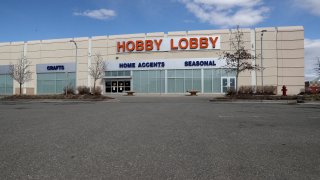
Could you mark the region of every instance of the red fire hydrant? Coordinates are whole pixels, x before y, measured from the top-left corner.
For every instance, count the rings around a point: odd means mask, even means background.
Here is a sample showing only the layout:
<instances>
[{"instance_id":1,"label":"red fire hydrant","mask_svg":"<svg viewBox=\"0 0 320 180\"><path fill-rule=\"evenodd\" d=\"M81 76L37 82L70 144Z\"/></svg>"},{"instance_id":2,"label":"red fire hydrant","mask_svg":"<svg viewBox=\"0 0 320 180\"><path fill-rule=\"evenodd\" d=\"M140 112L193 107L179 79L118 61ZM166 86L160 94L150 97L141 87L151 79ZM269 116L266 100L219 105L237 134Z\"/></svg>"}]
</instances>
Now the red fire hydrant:
<instances>
[{"instance_id":1,"label":"red fire hydrant","mask_svg":"<svg viewBox=\"0 0 320 180\"><path fill-rule=\"evenodd\" d=\"M282 96L287 96L287 89L285 85L283 85L281 90L282 92Z\"/></svg>"}]
</instances>

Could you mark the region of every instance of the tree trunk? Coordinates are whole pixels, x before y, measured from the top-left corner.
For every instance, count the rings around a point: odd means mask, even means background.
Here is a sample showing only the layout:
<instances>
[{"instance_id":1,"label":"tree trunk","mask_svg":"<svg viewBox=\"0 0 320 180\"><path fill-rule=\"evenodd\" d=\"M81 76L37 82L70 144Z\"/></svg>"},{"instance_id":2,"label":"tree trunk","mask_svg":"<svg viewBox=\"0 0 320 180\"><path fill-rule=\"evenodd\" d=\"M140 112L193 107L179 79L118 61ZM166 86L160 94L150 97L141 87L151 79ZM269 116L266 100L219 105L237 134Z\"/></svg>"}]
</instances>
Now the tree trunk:
<instances>
[{"instance_id":1,"label":"tree trunk","mask_svg":"<svg viewBox=\"0 0 320 180\"><path fill-rule=\"evenodd\" d=\"M95 93L96 80L94 80L93 93L94 95Z\"/></svg>"},{"instance_id":2,"label":"tree trunk","mask_svg":"<svg viewBox=\"0 0 320 180\"><path fill-rule=\"evenodd\" d=\"M235 85L236 89L235 88L236 91L236 95L238 95L238 77L239 73L237 71L236 76L236 87Z\"/></svg>"},{"instance_id":3,"label":"tree trunk","mask_svg":"<svg viewBox=\"0 0 320 180\"><path fill-rule=\"evenodd\" d=\"M22 85L23 84L19 83L20 87L20 94L18 95L22 95Z\"/></svg>"}]
</instances>

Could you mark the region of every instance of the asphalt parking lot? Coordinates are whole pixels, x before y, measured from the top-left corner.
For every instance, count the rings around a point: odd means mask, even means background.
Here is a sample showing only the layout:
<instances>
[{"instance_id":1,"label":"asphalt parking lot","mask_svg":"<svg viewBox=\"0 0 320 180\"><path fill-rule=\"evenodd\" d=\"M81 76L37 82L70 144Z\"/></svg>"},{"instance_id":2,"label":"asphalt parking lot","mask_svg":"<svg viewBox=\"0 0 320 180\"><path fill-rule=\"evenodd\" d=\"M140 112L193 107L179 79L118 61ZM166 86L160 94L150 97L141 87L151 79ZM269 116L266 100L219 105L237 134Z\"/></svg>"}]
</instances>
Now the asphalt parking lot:
<instances>
[{"instance_id":1,"label":"asphalt parking lot","mask_svg":"<svg viewBox=\"0 0 320 180\"><path fill-rule=\"evenodd\" d=\"M247 179L320 179L320 105L300 104L291 105L280 103L228 103L210 102L207 97L119 97L115 100L102 102L0 102L0 179Z\"/></svg>"}]
</instances>

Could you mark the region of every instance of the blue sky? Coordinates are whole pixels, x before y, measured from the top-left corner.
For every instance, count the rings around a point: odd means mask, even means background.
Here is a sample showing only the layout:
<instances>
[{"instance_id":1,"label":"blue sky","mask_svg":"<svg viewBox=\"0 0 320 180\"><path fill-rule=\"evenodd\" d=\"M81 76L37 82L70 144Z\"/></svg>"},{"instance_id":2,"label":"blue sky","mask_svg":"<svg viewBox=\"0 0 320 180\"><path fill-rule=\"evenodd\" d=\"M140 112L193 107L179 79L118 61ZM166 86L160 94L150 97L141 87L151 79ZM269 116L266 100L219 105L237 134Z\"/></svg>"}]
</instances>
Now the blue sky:
<instances>
[{"instance_id":1,"label":"blue sky","mask_svg":"<svg viewBox=\"0 0 320 180\"><path fill-rule=\"evenodd\" d=\"M320 0L0 0L0 42L21 41L63 38L95 36L140 33L216 29L231 28L239 25L242 27L258 27L291 26L301 25L305 27L306 69L306 77L311 78L315 77L311 64L316 63L316 57L320 55Z\"/></svg>"}]
</instances>

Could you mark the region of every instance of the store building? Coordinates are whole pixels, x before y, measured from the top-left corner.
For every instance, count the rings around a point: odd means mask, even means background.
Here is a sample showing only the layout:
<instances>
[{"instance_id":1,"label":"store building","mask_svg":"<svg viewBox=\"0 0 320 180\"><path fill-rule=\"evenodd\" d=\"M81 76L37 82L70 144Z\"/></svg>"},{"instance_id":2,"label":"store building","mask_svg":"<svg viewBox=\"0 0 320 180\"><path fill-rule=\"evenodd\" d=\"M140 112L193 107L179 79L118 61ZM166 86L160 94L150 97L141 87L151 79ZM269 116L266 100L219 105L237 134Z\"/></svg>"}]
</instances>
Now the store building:
<instances>
[{"instance_id":1,"label":"store building","mask_svg":"<svg viewBox=\"0 0 320 180\"><path fill-rule=\"evenodd\" d=\"M32 80L24 84L24 94L55 94L62 93L64 86L93 86L93 81L89 74L89 67L94 60L94 56L97 52L102 56L106 64L105 77L97 83L103 89L103 93L122 93L126 91L134 91L138 93L153 93L157 94L184 93L189 90L196 90L202 93L223 93L228 89L236 86L235 72L225 68L225 61L219 58L223 52L232 50L230 40L232 36L231 30L206 30L202 31L183 31L175 32L119 35L64 39L18 42L0 43L0 95L18 93L18 84L7 75L9 64L15 64L23 54L33 63L30 69L33 73ZM238 80L239 86L258 86L265 85L277 87L277 93L281 95L281 86L286 85L288 89L288 94L298 94L304 87L304 28L299 26L290 27L242 29L244 43L247 50L259 58L252 60L253 64L261 65L261 44L263 45L263 74L259 71L254 71L241 73ZM261 43L261 30L267 30L263 34L263 39Z\"/></svg>"}]
</instances>

